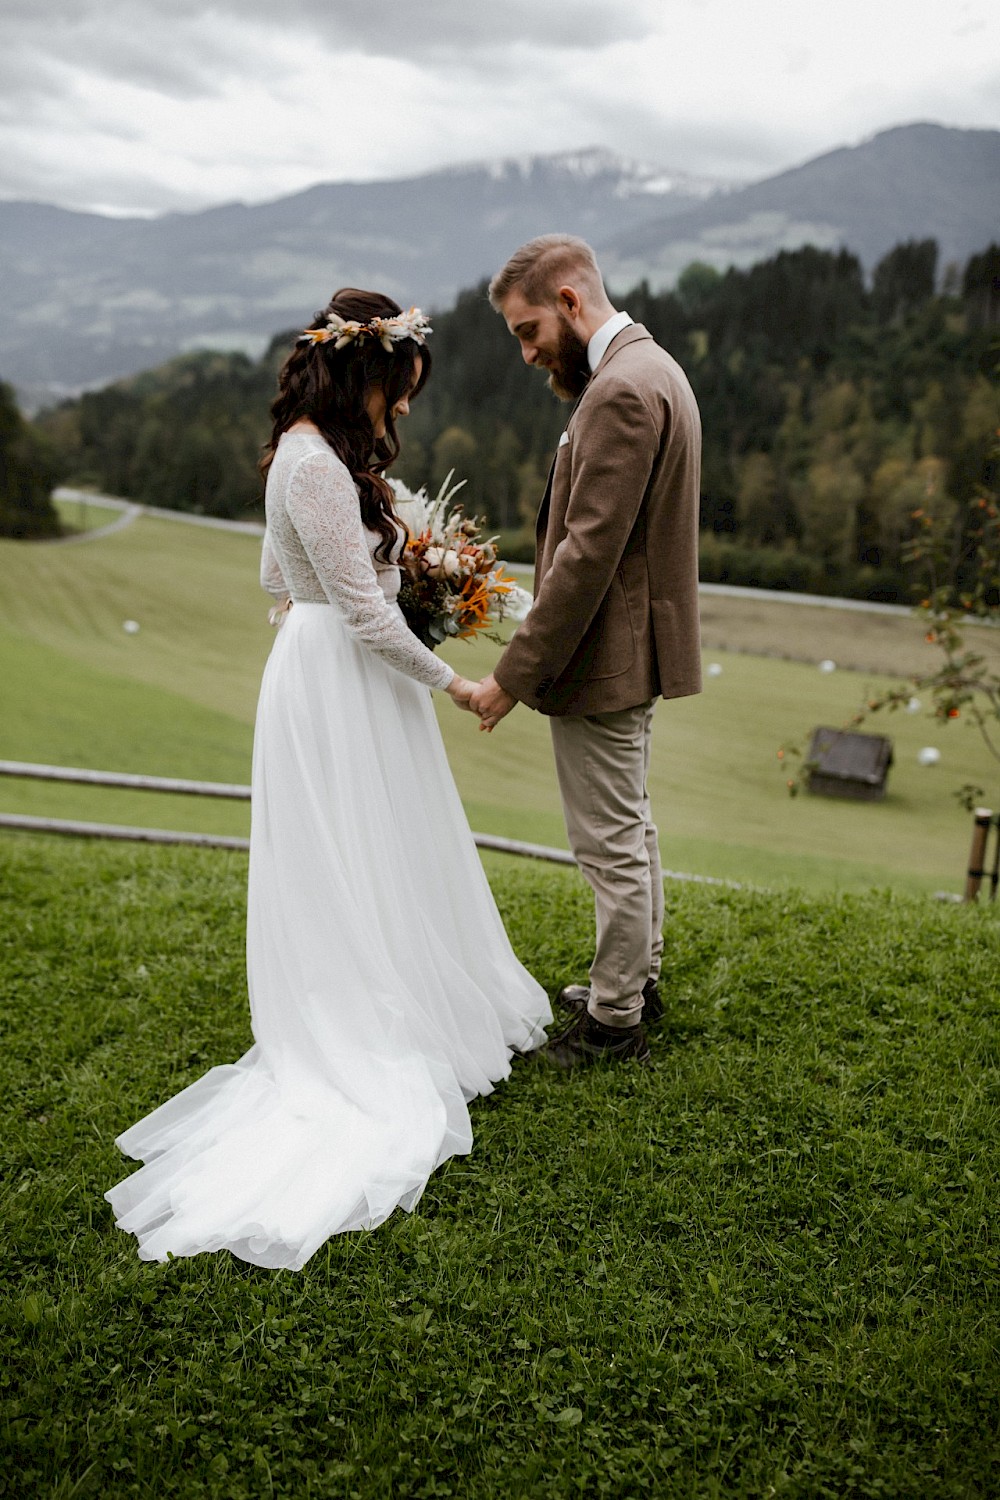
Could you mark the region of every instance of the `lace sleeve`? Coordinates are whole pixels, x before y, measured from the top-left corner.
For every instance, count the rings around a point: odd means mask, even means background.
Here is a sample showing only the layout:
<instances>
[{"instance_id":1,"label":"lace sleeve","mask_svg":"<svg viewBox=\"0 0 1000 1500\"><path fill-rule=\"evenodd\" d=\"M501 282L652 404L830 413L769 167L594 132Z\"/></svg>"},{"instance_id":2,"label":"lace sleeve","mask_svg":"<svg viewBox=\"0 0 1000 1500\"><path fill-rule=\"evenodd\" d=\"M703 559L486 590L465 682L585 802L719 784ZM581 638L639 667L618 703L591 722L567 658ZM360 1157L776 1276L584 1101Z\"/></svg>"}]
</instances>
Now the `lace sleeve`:
<instances>
[{"instance_id":1,"label":"lace sleeve","mask_svg":"<svg viewBox=\"0 0 1000 1500\"><path fill-rule=\"evenodd\" d=\"M352 632L393 668L430 687L445 689L455 676L453 669L439 659L412 634L397 607L387 601L378 582L361 519L357 489L346 468L332 454L308 453L296 464L290 476L285 502L286 510L327 597L338 608Z\"/></svg>"},{"instance_id":2,"label":"lace sleeve","mask_svg":"<svg viewBox=\"0 0 1000 1500\"><path fill-rule=\"evenodd\" d=\"M265 531L261 556L260 581L262 589L279 599L288 598L290 591L272 547L269 531Z\"/></svg>"}]
</instances>

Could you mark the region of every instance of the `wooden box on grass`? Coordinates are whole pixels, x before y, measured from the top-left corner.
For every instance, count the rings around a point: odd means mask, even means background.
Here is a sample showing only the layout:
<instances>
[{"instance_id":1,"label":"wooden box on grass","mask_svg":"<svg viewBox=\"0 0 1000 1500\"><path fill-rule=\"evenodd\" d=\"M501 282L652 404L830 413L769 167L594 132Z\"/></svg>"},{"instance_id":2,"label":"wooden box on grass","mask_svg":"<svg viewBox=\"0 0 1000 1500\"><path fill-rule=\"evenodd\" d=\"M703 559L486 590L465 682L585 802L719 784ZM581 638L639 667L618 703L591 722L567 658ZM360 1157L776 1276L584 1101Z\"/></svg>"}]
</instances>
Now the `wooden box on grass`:
<instances>
[{"instance_id":1,"label":"wooden box on grass","mask_svg":"<svg viewBox=\"0 0 1000 1500\"><path fill-rule=\"evenodd\" d=\"M808 790L816 794L860 800L879 800L884 797L887 774L893 762L893 743L886 737L818 726L814 731L806 759L809 767Z\"/></svg>"}]
</instances>

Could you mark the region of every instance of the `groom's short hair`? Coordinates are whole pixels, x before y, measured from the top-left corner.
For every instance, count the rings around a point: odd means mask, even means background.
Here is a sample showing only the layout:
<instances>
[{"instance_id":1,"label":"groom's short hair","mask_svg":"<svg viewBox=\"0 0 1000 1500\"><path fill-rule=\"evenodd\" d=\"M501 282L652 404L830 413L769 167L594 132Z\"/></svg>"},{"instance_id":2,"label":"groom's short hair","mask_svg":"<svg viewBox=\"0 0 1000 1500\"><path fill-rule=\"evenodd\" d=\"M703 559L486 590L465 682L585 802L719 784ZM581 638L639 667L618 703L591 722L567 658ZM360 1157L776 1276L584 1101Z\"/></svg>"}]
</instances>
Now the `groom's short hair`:
<instances>
[{"instance_id":1,"label":"groom's short hair","mask_svg":"<svg viewBox=\"0 0 1000 1500\"><path fill-rule=\"evenodd\" d=\"M489 283L489 299L493 309L500 312L503 301L516 287L529 304L543 305L555 302L559 286L570 284L594 297L604 296L604 284L593 249L582 238L564 234L549 234L535 238L519 248Z\"/></svg>"}]
</instances>

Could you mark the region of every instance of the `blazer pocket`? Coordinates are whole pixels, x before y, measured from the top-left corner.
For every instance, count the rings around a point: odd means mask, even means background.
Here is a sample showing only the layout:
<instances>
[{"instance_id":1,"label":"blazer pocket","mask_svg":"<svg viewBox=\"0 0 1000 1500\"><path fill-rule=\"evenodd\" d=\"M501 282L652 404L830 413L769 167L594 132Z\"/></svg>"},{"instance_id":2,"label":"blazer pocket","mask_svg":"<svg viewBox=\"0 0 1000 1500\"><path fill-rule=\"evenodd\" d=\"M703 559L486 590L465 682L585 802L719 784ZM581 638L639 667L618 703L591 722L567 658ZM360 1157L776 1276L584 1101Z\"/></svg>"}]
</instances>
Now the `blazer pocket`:
<instances>
[{"instance_id":1,"label":"blazer pocket","mask_svg":"<svg viewBox=\"0 0 1000 1500\"><path fill-rule=\"evenodd\" d=\"M577 653L573 667L573 676L591 681L605 680L622 675L634 665L636 651L635 634L624 583L620 573L616 573L610 589L583 639Z\"/></svg>"}]
</instances>

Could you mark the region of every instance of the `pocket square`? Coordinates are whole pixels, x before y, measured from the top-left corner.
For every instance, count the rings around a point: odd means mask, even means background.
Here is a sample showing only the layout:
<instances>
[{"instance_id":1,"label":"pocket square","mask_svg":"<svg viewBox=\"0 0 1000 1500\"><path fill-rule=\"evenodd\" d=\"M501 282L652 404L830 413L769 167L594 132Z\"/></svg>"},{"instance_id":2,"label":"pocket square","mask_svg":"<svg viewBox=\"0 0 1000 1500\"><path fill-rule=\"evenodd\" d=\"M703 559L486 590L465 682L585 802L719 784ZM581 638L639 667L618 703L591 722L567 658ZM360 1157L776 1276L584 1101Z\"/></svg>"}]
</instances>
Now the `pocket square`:
<instances>
[{"instance_id":1,"label":"pocket square","mask_svg":"<svg viewBox=\"0 0 1000 1500\"><path fill-rule=\"evenodd\" d=\"M559 438L558 447L568 444L569 440L569 436L568 431L564 430Z\"/></svg>"}]
</instances>

